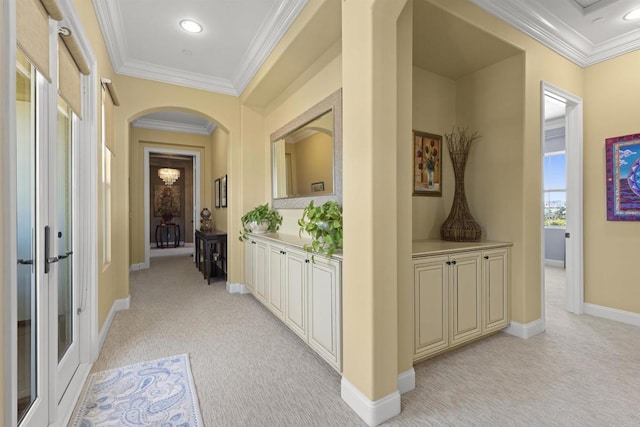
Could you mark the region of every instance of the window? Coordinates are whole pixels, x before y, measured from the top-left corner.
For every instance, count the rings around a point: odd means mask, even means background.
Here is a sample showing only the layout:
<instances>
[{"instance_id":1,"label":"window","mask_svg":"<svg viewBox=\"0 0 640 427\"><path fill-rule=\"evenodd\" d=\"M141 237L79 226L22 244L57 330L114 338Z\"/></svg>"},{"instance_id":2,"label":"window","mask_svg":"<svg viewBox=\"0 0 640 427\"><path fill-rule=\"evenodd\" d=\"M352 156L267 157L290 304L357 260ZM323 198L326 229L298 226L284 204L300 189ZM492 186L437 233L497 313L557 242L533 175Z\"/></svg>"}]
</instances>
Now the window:
<instances>
[{"instance_id":1,"label":"window","mask_svg":"<svg viewBox=\"0 0 640 427\"><path fill-rule=\"evenodd\" d=\"M557 226L566 227L566 152L562 152L546 153L544 157L544 226Z\"/></svg>"}]
</instances>

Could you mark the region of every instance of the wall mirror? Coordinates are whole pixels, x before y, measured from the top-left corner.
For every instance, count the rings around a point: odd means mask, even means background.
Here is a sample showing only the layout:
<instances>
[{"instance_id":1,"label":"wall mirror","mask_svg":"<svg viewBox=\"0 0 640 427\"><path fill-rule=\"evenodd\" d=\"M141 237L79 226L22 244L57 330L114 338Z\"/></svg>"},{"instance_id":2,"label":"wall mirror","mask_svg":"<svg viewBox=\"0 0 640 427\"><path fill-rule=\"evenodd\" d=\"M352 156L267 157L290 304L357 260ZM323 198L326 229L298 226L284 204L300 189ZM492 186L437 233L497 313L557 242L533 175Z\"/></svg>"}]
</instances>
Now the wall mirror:
<instances>
[{"instance_id":1,"label":"wall mirror","mask_svg":"<svg viewBox=\"0 0 640 427\"><path fill-rule=\"evenodd\" d=\"M271 136L272 172L272 207L277 208L304 208L312 200L318 205L331 200L342 203L342 91L338 90L275 132Z\"/></svg>"}]
</instances>

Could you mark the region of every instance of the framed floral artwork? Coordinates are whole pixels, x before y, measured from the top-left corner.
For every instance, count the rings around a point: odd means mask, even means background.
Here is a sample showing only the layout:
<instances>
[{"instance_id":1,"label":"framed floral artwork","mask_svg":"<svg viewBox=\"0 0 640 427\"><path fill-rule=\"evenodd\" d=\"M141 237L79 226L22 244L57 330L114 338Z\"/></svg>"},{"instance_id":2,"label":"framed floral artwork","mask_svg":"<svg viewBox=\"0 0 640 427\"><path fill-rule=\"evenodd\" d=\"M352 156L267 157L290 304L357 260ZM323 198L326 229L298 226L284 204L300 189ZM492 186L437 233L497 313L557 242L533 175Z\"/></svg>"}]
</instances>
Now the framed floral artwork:
<instances>
[{"instance_id":1,"label":"framed floral artwork","mask_svg":"<svg viewBox=\"0 0 640 427\"><path fill-rule=\"evenodd\" d=\"M442 136L434 134L417 131L413 130L413 153L413 196L442 196Z\"/></svg>"},{"instance_id":2,"label":"framed floral artwork","mask_svg":"<svg viewBox=\"0 0 640 427\"><path fill-rule=\"evenodd\" d=\"M606 139L607 221L640 221L640 133Z\"/></svg>"}]
</instances>

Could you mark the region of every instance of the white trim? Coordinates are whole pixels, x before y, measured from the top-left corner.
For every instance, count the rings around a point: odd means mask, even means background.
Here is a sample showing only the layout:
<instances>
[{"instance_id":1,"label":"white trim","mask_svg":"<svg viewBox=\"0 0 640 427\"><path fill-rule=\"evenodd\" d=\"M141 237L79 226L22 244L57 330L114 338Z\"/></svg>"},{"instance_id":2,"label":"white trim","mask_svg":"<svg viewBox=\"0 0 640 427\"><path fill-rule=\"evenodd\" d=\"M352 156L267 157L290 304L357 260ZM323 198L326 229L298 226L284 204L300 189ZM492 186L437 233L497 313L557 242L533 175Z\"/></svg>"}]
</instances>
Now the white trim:
<instances>
[{"instance_id":1,"label":"white trim","mask_svg":"<svg viewBox=\"0 0 640 427\"><path fill-rule=\"evenodd\" d=\"M516 322L512 321L509 327L505 328L503 332L523 339L527 339L544 332L546 328L545 323L542 319L538 319L534 321L527 324L523 324Z\"/></svg>"},{"instance_id":2,"label":"white trim","mask_svg":"<svg viewBox=\"0 0 640 427\"><path fill-rule=\"evenodd\" d=\"M238 283L236 283L226 282L226 290L228 293L235 294L249 294L251 293L249 289L246 285Z\"/></svg>"},{"instance_id":3,"label":"white trim","mask_svg":"<svg viewBox=\"0 0 640 427\"><path fill-rule=\"evenodd\" d=\"M183 123L170 121L145 118L135 119L131 124L133 126L131 127L174 132L208 136L218 127L212 122L208 121L207 125L200 125Z\"/></svg>"},{"instance_id":4,"label":"white trim","mask_svg":"<svg viewBox=\"0 0 640 427\"><path fill-rule=\"evenodd\" d=\"M414 367L409 370L399 374L397 383L400 394L404 394L415 389L416 380Z\"/></svg>"},{"instance_id":5,"label":"white trim","mask_svg":"<svg viewBox=\"0 0 640 427\"><path fill-rule=\"evenodd\" d=\"M370 426L376 426L399 414L401 410L401 396L398 390L382 398L375 401L371 401L343 376L341 382L341 397L356 413L356 414Z\"/></svg>"},{"instance_id":6,"label":"white trim","mask_svg":"<svg viewBox=\"0 0 640 427\"><path fill-rule=\"evenodd\" d=\"M85 382L90 372L93 363L81 363L78 367L69 385L68 389L58 407L58 420L51 424L51 427L62 427L67 426L73 414L76 403L80 397Z\"/></svg>"},{"instance_id":7,"label":"white trim","mask_svg":"<svg viewBox=\"0 0 640 427\"><path fill-rule=\"evenodd\" d=\"M636 313L599 305L588 303L584 303L584 313L593 316L611 320L623 323L640 327L640 314Z\"/></svg>"},{"instance_id":8,"label":"white trim","mask_svg":"<svg viewBox=\"0 0 640 427\"><path fill-rule=\"evenodd\" d=\"M565 304L567 311L577 314L583 314L584 288L583 267L584 259L583 232L583 99L577 96L545 81L541 81L540 90L541 118L545 117L545 107L544 96L548 93L566 101L565 128L565 145L567 164L567 222L566 231L571 237L565 239L566 249L566 291ZM541 209L541 289L541 318L544 322L546 318L544 264L545 233L544 220L544 209ZM541 119L541 156L544 156L545 122ZM541 161L541 177L545 173Z\"/></svg>"},{"instance_id":9,"label":"white trim","mask_svg":"<svg viewBox=\"0 0 640 427\"><path fill-rule=\"evenodd\" d=\"M150 183L149 172L150 168L149 161L149 157L151 153L186 155L193 158L193 201L194 205L193 218L193 225L198 224L198 220L200 209L200 151L179 150L166 148L146 147L144 149L143 169L144 213L144 221L145 225L144 234L144 242L145 254L144 269L148 269L150 265L150 248L149 244L150 240ZM195 246L193 250L195 257Z\"/></svg>"},{"instance_id":10,"label":"white trim","mask_svg":"<svg viewBox=\"0 0 640 427\"><path fill-rule=\"evenodd\" d=\"M556 267L560 268L564 268L565 264L565 261L561 260L549 259L544 259L544 262L545 266Z\"/></svg>"},{"instance_id":11,"label":"white trim","mask_svg":"<svg viewBox=\"0 0 640 427\"><path fill-rule=\"evenodd\" d=\"M149 267L144 264L145 263L140 263L136 264L132 264L130 267L130 272L146 269Z\"/></svg>"},{"instance_id":12,"label":"white trim","mask_svg":"<svg viewBox=\"0 0 640 427\"><path fill-rule=\"evenodd\" d=\"M16 58L16 0L4 0L0 14L2 19L0 43L2 42L0 68L1 102L0 111L0 131L2 135L0 142L2 149L2 171L0 171L2 190L2 231L0 235L3 247L0 274L4 285L1 290L3 309L3 327L2 331L4 352L3 377L4 411L0 418L0 425L15 426L17 422L17 358L17 255L15 226L16 222L16 158L17 154L16 139L16 74L15 70Z\"/></svg>"},{"instance_id":13,"label":"white trim","mask_svg":"<svg viewBox=\"0 0 640 427\"><path fill-rule=\"evenodd\" d=\"M308 0L284 0L277 10L271 9L269 13L271 14L261 27L243 56L239 68L233 81L234 86L238 96L242 93L248 84L294 21L306 4Z\"/></svg>"},{"instance_id":14,"label":"white trim","mask_svg":"<svg viewBox=\"0 0 640 427\"><path fill-rule=\"evenodd\" d=\"M128 310L130 307L130 295L125 298L121 299L116 299L113 303L111 308L100 331L99 337L99 341L98 352L100 352L105 340L116 312L123 310Z\"/></svg>"},{"instance_id":15,"label":"white trim","mask_svg":"<svg viewBox=\"0 0 640 427\"><path fill-rule=\"evenodd\" d=\"M538 41L581 67L585 67L631 52L640 48L640 29L636 29L613 39L594 44L579 34L563 21L551 13L542 5L535 2L525 2L521 0L503 0L499 2L492 0L471 0L472 2Z\"/></svg>"}]
</instances>

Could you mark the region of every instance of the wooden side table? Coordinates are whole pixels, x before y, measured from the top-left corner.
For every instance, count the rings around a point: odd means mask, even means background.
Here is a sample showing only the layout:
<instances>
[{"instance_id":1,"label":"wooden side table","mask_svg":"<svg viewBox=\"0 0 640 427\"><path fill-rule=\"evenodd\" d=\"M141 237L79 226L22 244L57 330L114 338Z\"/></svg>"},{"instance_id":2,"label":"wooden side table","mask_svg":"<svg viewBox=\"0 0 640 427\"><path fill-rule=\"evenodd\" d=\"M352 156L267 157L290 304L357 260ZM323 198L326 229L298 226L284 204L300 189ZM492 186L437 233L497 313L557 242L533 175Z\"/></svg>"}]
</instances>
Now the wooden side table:
<instances>
[{"instance_id":1,"label":"wooden side table","mask_svg":"<svg viewBox=\"0 0 640 427\"><path fill-rule=\"evenodd\" d=\"M204 232L196 229L195 234L195 258L196 266L203 275L209 285L211 276L217 276L219 272L222 277L226 278L227 260L227 233L220 231L214 231Z\"/></svg>"},{"instance_id":2,"label":"wooden side table","mask_svg":"<svg viewBox=\"0 0 640 427\"><path fill-rule=\"evenodd\" d=\"M158 248L166 248L170 247L171 241L173 247L179 247L180 243L181 235L180 228L179 224L171 223L164 224L160 224L156 226L155 236L156 244Z\"/></svg>"}]
</instances>

